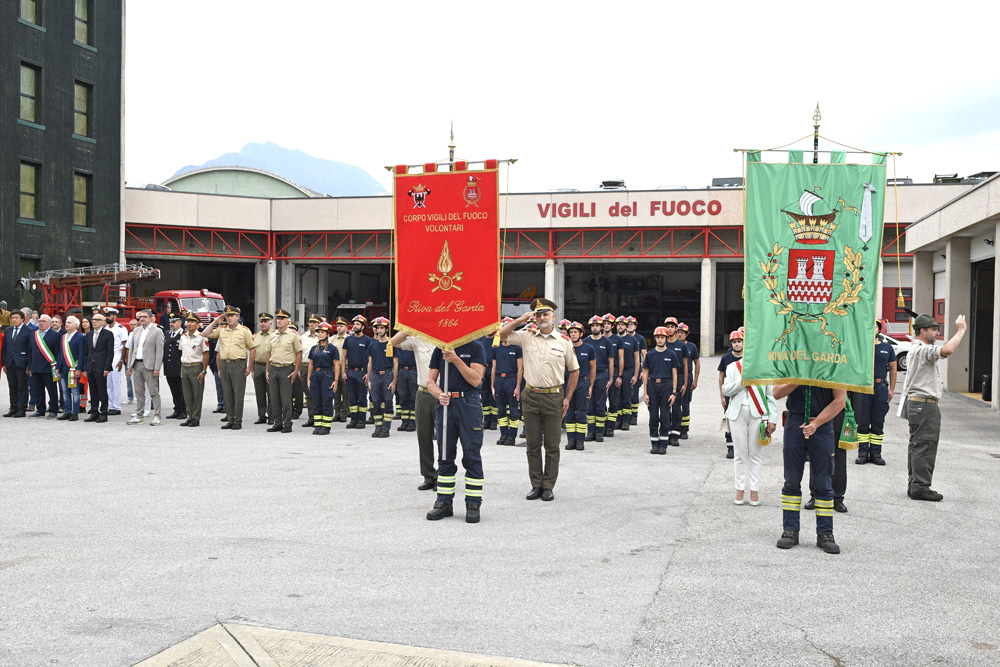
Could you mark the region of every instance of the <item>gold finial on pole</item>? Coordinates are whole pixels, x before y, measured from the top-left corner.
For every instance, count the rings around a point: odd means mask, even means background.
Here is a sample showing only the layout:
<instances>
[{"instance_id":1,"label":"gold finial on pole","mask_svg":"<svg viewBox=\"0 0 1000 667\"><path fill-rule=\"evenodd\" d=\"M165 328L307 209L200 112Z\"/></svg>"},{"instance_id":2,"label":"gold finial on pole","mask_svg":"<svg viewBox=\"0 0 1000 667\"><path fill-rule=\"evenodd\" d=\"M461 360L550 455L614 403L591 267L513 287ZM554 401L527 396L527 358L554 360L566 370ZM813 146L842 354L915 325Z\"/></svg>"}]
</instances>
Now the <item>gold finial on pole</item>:
<instances>
[{"instance_id":1,"label":"gold finial on pole","mask_svg":"<svg viewBox=\"0 0 1000 667\"><path fill-rule=\"evenodd\" d=\"M454 142L453 119L450 126L450 134L449 155L450 169L454 171L454 154L455 146Z\"/></svg>"},{"instance_id":2,"label":"gold finial on pole","mask_svg":"<svg viewBox=\"0 0 1000 667\"><path fill-rule=\"evenodd\" d=\"M821 120L821 114L818 102L817 103L815 111L813 115L814 127L814 149L813 164L818 164L818 151L819 129L819 124Z\"/></svg>"}]
</instances>

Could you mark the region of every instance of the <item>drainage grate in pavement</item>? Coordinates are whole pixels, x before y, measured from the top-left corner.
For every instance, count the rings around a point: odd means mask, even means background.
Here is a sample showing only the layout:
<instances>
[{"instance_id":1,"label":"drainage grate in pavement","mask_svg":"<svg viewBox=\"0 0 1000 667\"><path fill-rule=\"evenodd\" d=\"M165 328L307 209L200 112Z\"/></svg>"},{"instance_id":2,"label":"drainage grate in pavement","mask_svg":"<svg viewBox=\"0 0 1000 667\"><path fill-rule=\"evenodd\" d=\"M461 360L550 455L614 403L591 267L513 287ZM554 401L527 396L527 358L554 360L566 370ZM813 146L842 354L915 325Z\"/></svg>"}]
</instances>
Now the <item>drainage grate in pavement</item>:
<instances>
[{"instance_id":1,"label":"drainage grate in pavement","mask_svg":"<svg viewBox=\"0 0 1000 667\"><path fill-rule=\"evenodd\" d=\"M560 667L549 663L382 643L227 623L214 626L140 663L134 667L439 667Z\"/></svg>"}]
</instances>

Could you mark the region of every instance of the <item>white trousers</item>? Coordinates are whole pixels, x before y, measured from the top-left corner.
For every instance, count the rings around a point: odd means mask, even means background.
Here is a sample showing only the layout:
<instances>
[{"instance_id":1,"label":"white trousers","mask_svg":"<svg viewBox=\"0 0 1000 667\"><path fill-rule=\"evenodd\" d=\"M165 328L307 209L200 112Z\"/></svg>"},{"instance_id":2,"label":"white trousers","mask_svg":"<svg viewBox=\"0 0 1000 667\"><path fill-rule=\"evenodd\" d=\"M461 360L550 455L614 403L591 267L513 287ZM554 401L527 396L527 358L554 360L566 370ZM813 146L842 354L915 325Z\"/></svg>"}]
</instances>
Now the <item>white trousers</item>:
<instances>
[{"instance_id":1,"label":"white trousers","mask_svg":"<svg viewBox=\"0 0 1000 667\"><path fill-rule=\"evenodd\" d=\"M114 355L112 362L112 369L107 378L107 383L109 410L120 410L122 397L122 376L123 370L117 370L117 365L121 359L121 353L120 351Z\"/></svg>"},{"instance_id":2,"label":"white trousers","mask_svg":"<svg viewBox=\"0 0 1000 667\"><path fill-rule=\"evenodd\" d=\"M751 416L750 406L742 405L738 417L734 420L729 420L730 429L733 441L735 487L736 491L759 491L762 468L762 457L763 447L758 444L758 436L759 428L762 418Z\"/></svg>"}]
</instances>

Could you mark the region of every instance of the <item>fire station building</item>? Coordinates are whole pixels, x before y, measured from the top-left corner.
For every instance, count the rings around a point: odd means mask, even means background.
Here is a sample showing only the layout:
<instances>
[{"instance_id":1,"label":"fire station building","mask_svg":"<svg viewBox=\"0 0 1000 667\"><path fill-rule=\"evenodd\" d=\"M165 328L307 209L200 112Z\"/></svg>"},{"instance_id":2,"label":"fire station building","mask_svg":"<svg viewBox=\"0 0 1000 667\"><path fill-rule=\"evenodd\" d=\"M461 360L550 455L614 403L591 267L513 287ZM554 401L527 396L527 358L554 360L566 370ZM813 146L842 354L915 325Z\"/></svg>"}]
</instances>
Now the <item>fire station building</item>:
<instances>
[{"instance_id":1,"label":"fire station building","mask_svg":"<svg viewBox=\"0 0 1000 667\"><path fill-rule=\"evenodd\" d=\"M513 194L499 201L504 266L502 296L506 304L544 294L561 305L560 317L583 320L596 313L632 314L647 334L671 314L691 326L691 337L708 356L724 348L726 334L743 323L743 190L737 187L690 190L563 192ZM304 194L277 198L125 189L125 255L161 268L163 284L194 284L218 291L248 311L291 309L299 322L312 312L331 314L339 303L351 300L384 303L390 296L392 257L392 197L315 197ZM980 391L984 374L996 384L997 314L993 244L1000 187L995 177L976 186L965 183L899 184L898 206L891 186L887 195L878 310L896 334L908 331L908 315L896 305L897 288L902 288L906 307L934 314L941 323L952 322L960 311L974 321L972 337L949 362L948 386L951 391ZM493 260L485 249L480 261Z\"/></svg>"}]
</instances>

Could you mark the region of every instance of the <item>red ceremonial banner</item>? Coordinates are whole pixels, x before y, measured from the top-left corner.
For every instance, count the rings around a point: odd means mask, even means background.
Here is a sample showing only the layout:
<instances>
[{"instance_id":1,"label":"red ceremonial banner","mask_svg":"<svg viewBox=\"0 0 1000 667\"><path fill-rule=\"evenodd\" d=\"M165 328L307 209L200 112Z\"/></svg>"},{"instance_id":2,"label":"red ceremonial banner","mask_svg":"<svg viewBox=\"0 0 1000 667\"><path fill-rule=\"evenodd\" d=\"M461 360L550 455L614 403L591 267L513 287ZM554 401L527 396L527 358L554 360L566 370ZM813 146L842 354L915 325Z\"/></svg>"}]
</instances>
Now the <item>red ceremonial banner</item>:
<instances>
[{"instance_id":1,"label":"red ceremonial banner","mask_svg":"<svg viewBox=\"0 0 1000 667\"><path fill-rule=\"evenodd\" d=\"M486 335L498 326L500 309L498 195L497 161L489 161L485 170L463 170L407 174L405 168L396 167L394 182L394 198L396 305L395 328L445 349L451 349Z\"/></svg>"}]
</instances>

